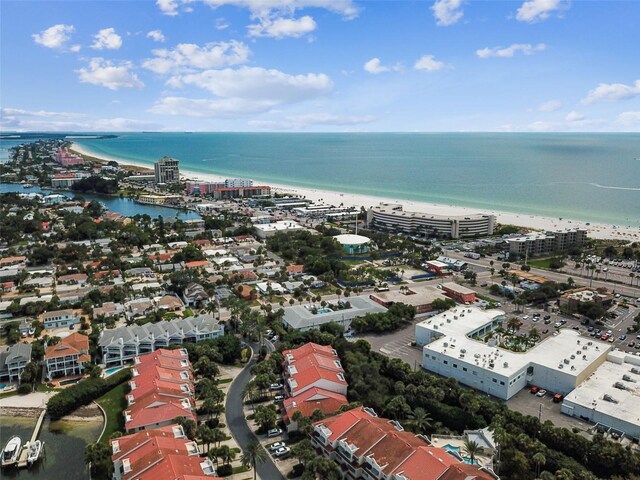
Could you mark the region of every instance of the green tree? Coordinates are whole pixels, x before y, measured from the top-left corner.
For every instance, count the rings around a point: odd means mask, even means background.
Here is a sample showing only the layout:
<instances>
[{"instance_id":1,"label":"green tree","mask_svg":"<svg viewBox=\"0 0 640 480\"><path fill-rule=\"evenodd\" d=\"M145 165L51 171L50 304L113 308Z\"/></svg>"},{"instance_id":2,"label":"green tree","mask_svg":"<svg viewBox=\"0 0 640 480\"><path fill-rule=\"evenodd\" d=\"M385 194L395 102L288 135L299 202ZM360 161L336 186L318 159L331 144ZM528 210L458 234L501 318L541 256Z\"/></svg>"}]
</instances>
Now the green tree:
<instances>
[{"instance_id":1,"label":"green tree","mask_svg":"<svg viewBox=\"0 0 640 480\"><path fill-rule=\"evenodd\" d=\"M467 438L466 438L463 445L462 450L463 454L467 456L470 460L470 464L474 464L476 456L480 451L481 449L480 445L476 442Z\"/></svg>"},{"instance_id":2,"label":"green tree","mask_svg":"<svg viewBox=\"0 0 640 480\"><path fill-rule=\"evenodd\" d=\"M416 407L412 413L407 416L411 421L411 423L417 432L421 433L431 426L432 419L424 408L420 407Z\"/></svg>"},{"instance_id":3,"label":"green tree","mask_svg":"<svg viewBox=\"0 0 640 480\"><path fill-rule=\"evenodd\" d=\"M257 474L256 467L257 463L264 463L267 459L267 454L261 444L257 440L249 443L242 453L241 460L242 465L248 468L252 468L254 473L254 480L257 478Z\"/></svg>"},{"instance_id":4,"label":"green tree","mask_svg":"<svg viewBox=\"0 0 640 480\"><path fill-rule=\"evenodd\" d=\"M255 420L259 427L261 431L265 431L271 429L275 427L278 420L278 416L277 414L275 405L262 405L258 406L255 410Z\"/></svg>"},{"instance_id":5,"label":"green tree","mask_svg":"<svg viewBox=\"0 0 640 480\"><path fill-rule=\"evenodd\" d=\"M536 467L536 476L539 477L540 473L541 467L544 467L546 463L546 458L543 453L539 452L538 452L533 455L532 460L535 463Z\"/></svg>"},{"instance_id":6,"label":"green tree","mask_svg":"<svg viewBox=\"0 0 640 480\"><path fill-rule=\"evenodd\" d=\"M112 450L109 444L105 443L93 443L85 446L84 453L84 463L90 466L91 475L104 475L109 478L113 469L113 465L111 457L112 454Z\"/></svg>"}]
</instances>

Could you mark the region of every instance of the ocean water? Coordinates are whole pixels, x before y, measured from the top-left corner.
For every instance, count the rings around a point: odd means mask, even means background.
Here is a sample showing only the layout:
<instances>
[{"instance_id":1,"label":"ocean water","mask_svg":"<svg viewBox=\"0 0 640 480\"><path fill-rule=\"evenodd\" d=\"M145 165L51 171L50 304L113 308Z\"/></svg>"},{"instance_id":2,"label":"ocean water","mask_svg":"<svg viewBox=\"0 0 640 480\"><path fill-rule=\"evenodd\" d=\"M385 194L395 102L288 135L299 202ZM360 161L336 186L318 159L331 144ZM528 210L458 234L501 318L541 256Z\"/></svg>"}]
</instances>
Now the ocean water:
<instances>
[{"instance_id":1,"label":"ocean water","mask_svg":"<svg viewBox=\"0 0 640 480\"><path fill-rule=\"evenodd\" d=\"M252 178L257 181L382 196L400 200L411 200L474 207L480 211L499 210L612 224L640 226L640 133L587 134L557 133L181 133L127 133L108 139L81 139L77 142L92 152L150 164L165 155L180 159L182 169L198 172Z\"/></svg>"}]
</instances>

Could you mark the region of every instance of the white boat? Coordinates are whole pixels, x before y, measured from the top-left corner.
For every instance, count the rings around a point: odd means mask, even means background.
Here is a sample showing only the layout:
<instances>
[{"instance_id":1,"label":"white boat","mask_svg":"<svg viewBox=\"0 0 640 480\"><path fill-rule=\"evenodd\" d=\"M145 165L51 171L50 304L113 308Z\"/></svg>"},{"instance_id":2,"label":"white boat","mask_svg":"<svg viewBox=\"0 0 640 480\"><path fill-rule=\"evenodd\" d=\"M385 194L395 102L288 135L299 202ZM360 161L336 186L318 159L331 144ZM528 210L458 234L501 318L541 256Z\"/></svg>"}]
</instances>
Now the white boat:
<instances>
[{"instance_id":1,"label":"white boat","mask_svg":"<svg viewBox=\"0 0 640 480\"><path fill-rule=\"evenodd\" d=\"M4 448L2 452L2 466L11 465L15 463L21 451L21 439L17 436L12 436L9 440Z\"/></svg>"},{"instance_id":2,"label":"white boat","mask_svg":"<svg viewBox=\"0 0 640 480\"><path fill-rule=\"evenodd\" d=\"M40 456L43 444L40 440L37 440L32 443L29 446L27 459L27 463L30 465L37 461Z\"/></svg>"}]
</instances>

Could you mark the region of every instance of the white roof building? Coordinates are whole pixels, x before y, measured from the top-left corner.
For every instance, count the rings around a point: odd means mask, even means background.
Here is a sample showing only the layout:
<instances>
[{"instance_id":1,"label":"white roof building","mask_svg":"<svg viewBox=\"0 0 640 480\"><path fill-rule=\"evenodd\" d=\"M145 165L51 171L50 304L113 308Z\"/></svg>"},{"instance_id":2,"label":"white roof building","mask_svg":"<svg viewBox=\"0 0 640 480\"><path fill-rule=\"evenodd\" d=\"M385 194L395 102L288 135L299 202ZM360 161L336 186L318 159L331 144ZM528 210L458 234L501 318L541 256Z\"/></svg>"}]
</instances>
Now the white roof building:
<instances>
[{"instance_id":1,"label":"white roof building","mask_svg":"<svg viewBox=\"0 0 640 480\"><path fill-rule=\"evenodd\" d=\"M621 351L612 351L607 356L607 360L586 378L584 382L564 398L561 408L563 413L585 419L594 423L599 423L605 428L615 429L629 437L640 439L640 358Z\"/></svg>"},{"instance_id":2,"label":"white roof building","mask_svg":"<svg viewBox=\"0 0 640 480\"><path fill-rule=\"evenodd\" d=\"M581 337L578 332L567 329L560 330L560 334L546 339L525 352L514 352L498 347L495 339L486 343L481 339L505 320L505 313L499 310L482 310L475 307L460 307L440 314L416 324L416 343L423 346L423 368L444 376L456 378L459 382L502 399L509 399L528 384L534 384L549 391L565 395L574 389L604 362L611 347L607 344Z\"/></svg>"},{"instance_id":3,"label":"white roof building","mask_svg":"<svg viewBox=\"0 0 640 480\"><path fill-rule=\"evenodd\" d=\"M254 225L254 228L258 237L262 239L266 238L273 235L278 232L282 232L303 230L305 228L296 222L287 220L288 221L279 221L267 224L258 224Z\"/></svg>"}]
</instances>

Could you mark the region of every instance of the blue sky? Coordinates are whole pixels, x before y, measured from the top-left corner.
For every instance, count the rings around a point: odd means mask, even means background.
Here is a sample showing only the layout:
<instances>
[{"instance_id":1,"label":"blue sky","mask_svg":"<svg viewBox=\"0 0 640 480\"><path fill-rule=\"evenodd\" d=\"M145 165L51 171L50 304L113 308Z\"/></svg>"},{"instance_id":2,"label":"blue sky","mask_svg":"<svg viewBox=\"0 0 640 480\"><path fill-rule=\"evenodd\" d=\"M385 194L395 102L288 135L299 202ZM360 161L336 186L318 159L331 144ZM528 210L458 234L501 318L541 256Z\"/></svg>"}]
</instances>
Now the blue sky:
<instances>
[{"instance_id":1,"label":"blue sky","mask_svg":"<svg viewBox=\"0 0 640 480\"><path fill-rule=\"evenodd\" d=\"M640 131L640 2L543 0L500 1L452 0L422 1L294 0L24 1L1 1L0 128L5 131L119 131L134 130L261 131Z\"/></svg>"}]
</instances>

